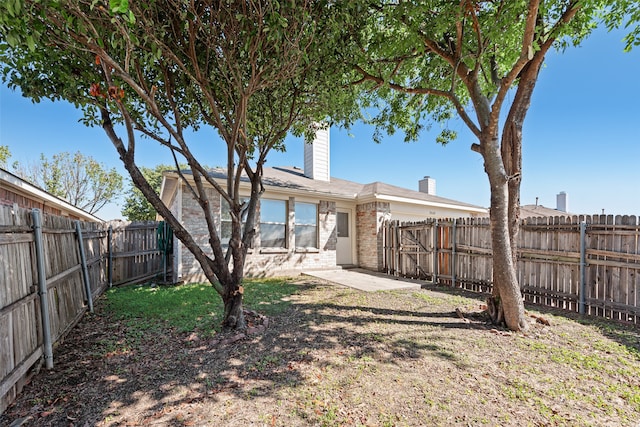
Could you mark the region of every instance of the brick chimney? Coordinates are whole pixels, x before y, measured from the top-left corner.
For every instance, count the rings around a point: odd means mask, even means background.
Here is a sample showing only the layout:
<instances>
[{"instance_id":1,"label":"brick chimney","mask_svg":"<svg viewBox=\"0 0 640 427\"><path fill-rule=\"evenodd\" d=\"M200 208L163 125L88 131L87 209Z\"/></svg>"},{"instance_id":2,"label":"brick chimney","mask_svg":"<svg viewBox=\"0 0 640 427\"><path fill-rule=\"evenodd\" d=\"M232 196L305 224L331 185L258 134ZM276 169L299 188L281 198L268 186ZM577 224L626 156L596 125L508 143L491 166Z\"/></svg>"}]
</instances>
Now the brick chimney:
<instances>
[{"instance_id":1,"label":"brick chimney","mask_svg":"<svg viewBox=\"0 0 640 427\"><path fill-rule=\"evenodd\" d=\"M327 125L325 128L318 128L313 143L304 143L304 175L309 178L321 181L330 181L330 130Z\"/></svg>"},{"instance_id":2,"label":"brick chimney","mask_svg":"<svg viewBox=\"0 0 640 427\"><path fill-rule=\"evenodd\" d=\"M431 195L436 195L436 183L435 179L434 179L429 176L425 176L422 180L419 181L419 192L422 192Z\"/></svg>"}]
</instances>

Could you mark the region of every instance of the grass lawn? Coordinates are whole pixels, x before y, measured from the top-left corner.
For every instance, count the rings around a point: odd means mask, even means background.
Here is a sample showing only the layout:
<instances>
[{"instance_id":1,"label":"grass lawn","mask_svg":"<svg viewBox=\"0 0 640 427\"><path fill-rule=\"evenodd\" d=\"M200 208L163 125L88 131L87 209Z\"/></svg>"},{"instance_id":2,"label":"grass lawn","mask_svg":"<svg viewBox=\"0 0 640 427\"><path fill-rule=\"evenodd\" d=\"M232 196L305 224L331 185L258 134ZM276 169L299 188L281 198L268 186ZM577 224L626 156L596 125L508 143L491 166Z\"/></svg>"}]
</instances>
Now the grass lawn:
<instances>
[{"instance_id":1,"label":"grass lawn","mask_svg":"<svg viewBox=\"0 0 640 427\"><path fill-rule=\"evenodd\" d=\"M534 321L526 334L510 332L490 325L481 310L481 296L442 287L429 287L421 290L366 293L331 285L316 279L301 277L293 279L254 280L245 282L245 306L268 316L269 326L263 333L240 336L219 332L222 304L210 285L191 285L176 287L130 287L112 290L97 302L95 314L86 316L66 341L55 350L55 371L39 373L15 403L0 419L0 424L27 417L30 425L79 425L114 426L127 425L238 426L637 426L640 421L640 332L636 327L528 307L532 313L548 319L550 327Z\"/></svg>"},{"instance_id":2,"label":"grass lawn","mask_svg":"<svg viewBox=\"0 0 640 427\"><path fill-rule=\"evenodd\" d=\"M125 321L130 328L145 330L151 328L168 327L179 332L199 331L207 335L213 335L220 331L220 325L222 321L223 305L222 300L210 284L188 284L180 286L131 286L111 289L107 292L106 307L117 319ZM289 281L281 279L263 279L259 280L245 280L245 287L249 289L244 296L244 305L269 316L282 312L290 303L282 299L294 293L299 288Z\"/></svg>"}]
</instances>

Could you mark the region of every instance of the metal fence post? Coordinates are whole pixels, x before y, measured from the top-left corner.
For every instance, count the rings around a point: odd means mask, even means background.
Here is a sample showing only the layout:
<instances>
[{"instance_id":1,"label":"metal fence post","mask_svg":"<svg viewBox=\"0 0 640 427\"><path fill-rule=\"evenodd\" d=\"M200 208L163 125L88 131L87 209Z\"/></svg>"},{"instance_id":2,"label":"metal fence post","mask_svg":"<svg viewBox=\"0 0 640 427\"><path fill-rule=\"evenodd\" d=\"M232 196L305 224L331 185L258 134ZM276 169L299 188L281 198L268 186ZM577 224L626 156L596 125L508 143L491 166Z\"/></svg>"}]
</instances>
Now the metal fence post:
<instances>
[{"instance_id":1,"label":"metal fence post","mask_svg":"<svg viewBox=\"0 0 640 427\"><path fill-rule=\"evenodd\" d=\"M585 294L586 290L586 226L588 225L583 220L580 224L580 259L579 282L579 314L585 314L586 296Z\"/></svg>"},{"instance_id":2,"label":"metal fence post","mask_svg":"<svg viewBox=\"0 0 640 427\"><path fill-rule=\"evenodd\" d=\"M84 287L87 295L87 300L90 312L93 313L94 309L93 307L92 294L87 265L84 247L84 245L80 221L76 219L76 232L80 257Z\"/></svg>"},{"instance_id":3,"label":"metal fence post","mask_svg":"<svg viewBox=\"0 0 640 427\"><path fill-rule=\"evenodd\" d=\"M107 265L108 273L107 271L109 287L110 289L113 285L113 276L112 272L113 266L113 252L112 248L113 230L113 226L109 224L108 233L108 237L107 242L108 248L108 267Z\"/></svg>"},{"instance_id":4,"label":"metal fence post","mask_svg":"<svg viewBox=\"0 0 640 427\"><path fill-rule=\"evenodd\" d=\"M44 355L45 365L47 369L53 369L53 355L48 302L45 263L44 257L45 257L43 244L42 231L42 223L40 209L33 209L32 213L36 259L36 263L38 275L38 292L40 299L40 303L42 322Z\"/></svg>"},{"instance_id":5,"label":"metal fence post","mask_svg":"<svg viewBox=\"0 0 640 427\"><path fill-rule=\"evenodd\" d=\"M433 284L437 284L438 276L438 234L439 230L437 218L434 222L434 231L433 246L434 250L433 255L433 263L434 267L433 280Z\"/></svg>"}]
</instances>

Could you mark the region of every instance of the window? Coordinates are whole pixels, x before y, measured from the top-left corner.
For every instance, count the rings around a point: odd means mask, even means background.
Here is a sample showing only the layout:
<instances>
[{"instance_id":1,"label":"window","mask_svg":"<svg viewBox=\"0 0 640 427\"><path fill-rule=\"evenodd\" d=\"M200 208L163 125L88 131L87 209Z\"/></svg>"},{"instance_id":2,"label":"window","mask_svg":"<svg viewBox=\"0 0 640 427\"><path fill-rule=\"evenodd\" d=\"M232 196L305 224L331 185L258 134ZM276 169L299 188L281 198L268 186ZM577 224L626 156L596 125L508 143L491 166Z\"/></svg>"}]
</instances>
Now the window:
<instances>
[{"instance_id":1,"label":"window","mask_svg":"<svg viewBox=\"0 0 640 427\"><path fill-rule=\"evenodd\" d=\"M347 213L341 212L337 212L337 237L349 237L349 224L348 222L349 216Z\"/></svg>"},{"instance_id":2,"label":"window","mask_svg":"<svg viewBox=\"0 0 640 427\"><path fill-rule=\"evenodd\" d=\"M317 216L317 205L308 203L303 203L295 202L295 244L297 248L318 248Z\"/></svg>"},{"instance_id":3,"label":"window","mask_svg":"<svg viewBox=\"0 0 640 427\"><path fill-rule=\"evenodd\" d=\"M263 199L260 204L260 226L261 246L268 248L286 248L287 234L287 208L286 201Z\"/></svg>"},{"instance_id":4,"label":"window","mask_svg":"<svg viewBox=\"0 0 640 427\"><path fill-rule=\"evenodd\" d=\"M224 197L220 196L221 197L221 201L220 205L221 209L220 218L220 238L222 246L227 246L231 237L232 223L229 204ZM242 226L244 226L246 219L246 210L242 219ZM240 203L248 203L248 199L242 198Z\"/></svg>"}]
</instances>

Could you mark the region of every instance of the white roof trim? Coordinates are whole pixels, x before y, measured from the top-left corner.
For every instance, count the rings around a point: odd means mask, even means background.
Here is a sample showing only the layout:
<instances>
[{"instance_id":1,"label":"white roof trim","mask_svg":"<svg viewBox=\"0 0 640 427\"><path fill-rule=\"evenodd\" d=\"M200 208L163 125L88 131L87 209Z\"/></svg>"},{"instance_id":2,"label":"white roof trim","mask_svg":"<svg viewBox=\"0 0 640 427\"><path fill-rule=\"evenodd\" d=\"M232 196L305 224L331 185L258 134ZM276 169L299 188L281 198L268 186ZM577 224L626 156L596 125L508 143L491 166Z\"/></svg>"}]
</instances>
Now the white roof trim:
<instances>
[{"instance_id":1,"label":"white roof trim","mask_svg":"<svg viewBox=\"0 0 640 427\"><path fill-rule=\"evenodd\" d=\"M311 189L298 189L286 187L272 186L265 183L264 187L269 189L269 193L274 194L297 195L315 196L320 199L333 200L355 201L357 194L355 193L351 196L341 195L319 191ZM250 189L250 185L246 187Z\"/></svg>"},{"instance_id":2,"label":"white roof trim","mask_svg":"<svg viewBox=\"0 0 640 427\"><path fill-rule=\"evenodd\" d=\"M72 213L82 219L93 222L104 222L103 220L67 202L62 199L47 192L0 168L0 181L7 183L9 187L12 187L44 201L51 206L55 206L67 212Z\"/></svg>"},{"instance_id":3,"label":"white roof trim","mask_svg":"<svg viewBox=\"0 0 640 427\"><path fill-rule=\"evenodd\" d=\"M487 213L487 209L478 207L466 206L462 205L439 202L427 201L388 195L382 195L376 193L373 197L377 200L404 203L417 205L437 207L450 209L461 210L470 212L483 213Z\"/></svg>"},{"instance_id":4,"label":"white roof trim","mask_svg":"<svg viewBox=\"0 0 640 427\"><path fill-rule=\"evenodd\" d=\"M161 185L160 194L161 201L168 207L170 206L177 192L178 186L179 181L180 183L180 177L177 175L163 174ZM166 194L164 193L169 192Z\"/></svg>"}]
</instances>

